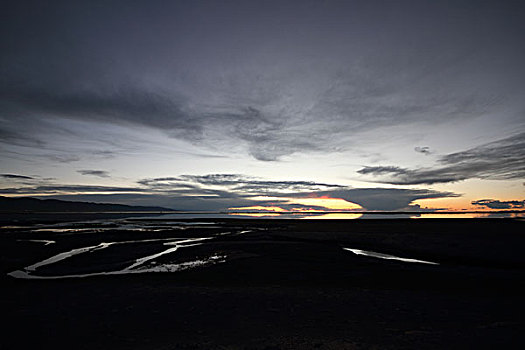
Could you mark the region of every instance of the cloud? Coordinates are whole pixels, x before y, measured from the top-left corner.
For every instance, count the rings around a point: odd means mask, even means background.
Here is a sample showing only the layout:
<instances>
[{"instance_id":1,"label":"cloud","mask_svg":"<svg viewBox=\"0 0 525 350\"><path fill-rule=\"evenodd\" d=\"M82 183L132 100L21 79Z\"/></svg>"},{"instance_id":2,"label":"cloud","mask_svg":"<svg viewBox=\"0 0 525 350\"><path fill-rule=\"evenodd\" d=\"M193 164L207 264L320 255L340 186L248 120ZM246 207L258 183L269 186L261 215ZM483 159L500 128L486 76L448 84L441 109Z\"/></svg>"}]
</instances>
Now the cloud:
<instances>
[{"instance_id":1,"label":"cloud","mask_svg":"<svg viewBox=\"0 0 525 350\"><path fill-rule=\"evenodd\" d=\"M454 198L461 195L451 192L447 192L422 189L403 189L381 188L359 188L354 189L347 189L323 192L333 198L340 198L360 205L364 208L370 210L381 210L386 211L405 210L414 209L409 206L414 201L420 199L447 198Z\"/></svg>"},{"instance_id":2,"label":"cloud","mask_svg":"<svg viewBox=\"0 0 525 350\"><path fill-rule=\"evenodd\" d=\"M357 171L359 172L357 173L364 174L380 175L389 174L400 175L408 173L408 169L395 166L375 166L369 167L367 166Z\"/></svg>"},{"instance_id":3,"label":"cloud","mask_svg":"<svg viewBox=\"0 0 525 350\"><path fill-rule=\"evenodd\" d=\"M0 143L8 145L22 146L31 147L42 147L44 143L41 139L33 134L26 132L28 131L17 130L19 125L16 121L11 123L3 120L4 125L0 127ZM0 103L0 114L2 111ZM15 124L13 125L7 125L9 124ZM0 98L1 101L1 95Z\"/></svg>"},{"instance_id":4,"label":"cloud","mask_svg":"<svg viewBox=\"0 0 525 350\"><path fill-rule=\"evenodd\" d=\"M417 199L446 198L452 198L460 196L454 193L425 190L399 189L372 188L364 189L349 189L337 191L324 191L305 193L295 193L281 194L282 200L277 199L267 200L256 200L251 196L245 196L230 192L215 192L215 195L205 195L201 192L190 193L186 192L150 192L140 191L131 194L126 188L120 191L129 193L112 193L88 194L80 193L68 195L58 194L45 197L51 198L135 205L161 206L179 210L208 211L225 211L231 208L257 206L278 206L286 210L327 210L327 208L320 206L290 203L288 198L318 198L323 197L340 198L360 205L366 210L392 211L401 210L412 210L419 209L410 204ZM279 194L272 194L272 196L279 196Z\"/></svg>"},{"instance_id":5,"label":"cloud","mask_svg":"<svg viewBox=\"0 0 525 350\"><path fill-rule=\"evenodd\" d=\"M358 134L387 126L411 125L415 122L438 123L490 114L506 117L508 104L498 95L524 90L521 75L522 50L516 49L521 44L523 25L515 8L488 4L476 10L476 16L464 16L464 6L429 2L420 7L402 4L378 6L356 5L352 2L294 3L262 6L256 2L231 2L218 6L212 2L135 2L121 6L56 1L51 4L34 4L34 11L27 11L27 5L12 2L4 9L0 82L1 140L11 145L22 144L35 147L52 139L53 126L47 122L65 119L100 125L111 124L133 128L153 128L169 136L215 150L237 148L261 161L275 161L296 153L336 152L359 143ZM523 110L522 100L508 109ZM500 57L506 61L505 66L498 63ZM449 18L464 18L460 22Z\"/></svg>"},{"instance_id":6,"label":"cloud","mask_svg":"<svg viewBox=\"0 0 525 350\"><path fill-rule=\"evenodd\" d=\"M115 203L139 205L158 205L181 210L226 210L233 207L245 207L258 205L279 206L285 209L327 209L321 206L297 204L290 202L290 198L318 198L322 197L339 198L358 204L368 210L408 210L413 201L419 199L457 197L455 193L429 190L373 188L355 189L341 185L309 181L271 181L239 174L209 174L207 175L184 175L169 177L141 179L136 187L54 184L44 179L35 185L14 186L0 189L0 194L46 195L55 198L65 198L82 200L84 198L99 198L110 204L114 198Z\"/></svg>"},{"instance_id":7,"label":"cloud","mask_svg":"<svg viewBox=\"0 0 525 350\"><path fill-rule=\"evenodd\" d=\"M367 166L357 171L359 174L377 176L376 182L400 185L410 185L444 183L460 181L472 178L496 180L504 180L525 178L525 132L520 134L476 147L471 149L442 156L438 161L438 165L432 168L409 169L395 166Z\"/></svg>"},{"instance_id":8,"label":"cloud","mask_svg":"<svg viewBox=\"0 0 525 350\"><path fill-rule=\"evenodd\" d=\"M32 187L42 185L47 185L52 183L53 178L42 178L41 176L35 175L8 174L0 174L0 178L3 186L11 186L14 190L15 186L30 186Z\"/></svg>"},{"instance_id":9,"label":"cloud","mask_svg":"<svg viewBox=\"0 0 525 350\"><path fill-rule=\"evenodd\" d=\"M443 169L435 170L428 170L420 169L412 170L395 166L376 166L368 167L368 166L356 171L362 175L386 176L388 177L377 180L377 182L399 185L435 184L436 183L446 183L460 181L468 178L462 174L459 174L453 169L449 171L444 171Z\"/></svg>"},{"instance_id":10,"label":"cloud","mask_svg":"<svg viewBox=\"0 0 525 350\"><path fill-rule=\"evenodd\" d=\"M132 86L126 86L108 91L101 90L95 91L72 86L68 90L62 91L64 87L58 86L54 89L44 89L28 86L18 87L14 86L6 90L0 90L0 95L4 101L4 114L29 115L41 114L47 116L79 119L97 122L124 124L136 124L166 130L180 138L198 138L202 127L198 120L192 118L192 114L182 110L181 102L174 96L167 97L159 91L149 91L144 88L138 89Z\"/></svg>"},{"instance_id":11,"label":"cloud","mask_svg":"<svg viewBox=\"0 0 525 350\"><path fill-rule=\"evenodd\" d=\"M418 146L414 148L415 151L419 153L426 154L424 155L429 155L431 152L429 147L427 146Z\"/></svg>"},{"instance_id":12,"label":"cloud","mask_svg":"<svg viewBox=\"0 0 525 350\"><path fill-rule=\"evenodd\" d=\"M285 156L300 152L337 152L349 147L353 135L387 126L411 123L422 115L443 114L453 114L457 104L464 103L448 97L437 103L407 101L407 97L393 90L385 98L384 91L377 95L377 91L355 91L358 87L349 84L354 78L350 73L348 77L340 77L348 82L323 88L314 95L316 100L310 108L301 107L303 96L294 96L293 86L296 82L281 82L280 89L292 95L292 101L284 101L276 95L269 101L248 96L242 91L230 91L234 95L239 95L237 101L204 106L198 100L202 96L190 96L189 92L177 93L157 88L129 85L128 81L116 88L107 88L103 82L95 90L74 85L39 87L25 85L18 87L8 82L9 90L0 91L0 97L4 102L0 112L12 122L4 126L5 142L12 144L43 145L42 137L49 133L47 120L71 119L98 124L112 124L128 127L145 127L159 130L170 137L209 147L216 144L228 144L242 147L254 158L261 161L276 161ZM17 120L31 120L36 130L26 134L19 130ZM416 147L417 152L429 154L428 147ZM346 94L358 94L349 103L346 99ZM246 79L236 76L231 79Z\"/></svg>"},{"instance_id":13,"label":"cloud","mask_svg":"<svg viewBox=\"0 0 525 350\"><path fill-rule=\"evenodd\" d=\"M309 181L267 181L252 177L239 174L209 174L207 175L181 175L177 177L170 177L146 179L138 181L139 184L155 189L171 190L180 189L206 190L202 186L208 186L207 193L216 193L216 187L221 187L229 192L244 196L251 195L259 195L277 192L292 193L299 191L303 192L324 190L334 188L345 188L341 185ZM212 185L215 189L210 188Z\"/></svg>"},{"instance_id":14,"label":"cloud","mask_svg":"<svg viewBox=\"0 0 525 350\"><path fill-rule=\"evenodd\" d=\"M491 199L482 199L484 200L480 200L472 201L472 204L478 206L483 206L490 209L518 209L525 208L525 200L502 201Z\"/></svg>"},{"instance_id":15,"label":"cloud","mask_svg":"<svg viewBox=\"0 0 525 350\"><path fill-rule=\"evenodd\" d=\"M450 192L444 192L429 190L374 188L354 189L342 185L308 181L267 181L238 174L210 174L206 175L183 175L176 177L169 177L150 179L144 179L138 182L154 191L183 196L191 196L195 199L199 198L209 203L227 198L232 200L227 203L233 203L237 200L242 200L245 204L236 204L231 206L270 205L279 206L283 208L293 208L287 202L289 198L312 198L326 196L333 198L340 198L360 205L369 210L391 210L410 209L409 205L415 200L420 199L457 197L460 195ZM257 196L280 197L284 200L250 200ZM205 203L203 207L209 207Z\"/></svg>"},{"instance_id":16,"label":"cloud","mask_svg":"<svg viewBox=\"0 0 525 350\"><path fill-rule=\"evenodd\" d=\"M248 178L248 177L242 175L236 174L210 174L206 175L182 175L175 177L166 177L146 179L139 180L138 183L143 185L150 186L178 185L185 182L188 182L196 184L213 185L227 186L230 185L236 185Z\"/></svg>"},{"instance_id":17,"label":"cloud","mask_svg":"<svg viewBox=\"0 0 525 350\"><path fill-rule=\"evenodd\" d=\"M87 185L46 185L42 186L34 186L30 187L28 186L20 187L0 188L0 194L21 194L30 195L45 194L74 193L80 193L78 194L93 192L109 193L114 192L143 192L144 190L140 188L132 187L97 186Z\"/></svg>"},{"instance_id":18,"label":"cloud","mask_svg":"<svg viewBox=\"0 0 525 350\"><path fill-rule=\"evenodd\" d=\"M70 163L80 161L80 157L72 155L60 155L56 154L52 155L49 155L45 157L53 161L61 163Z\"/></svg>"},{"instance_id":19,"label":"cloud","mask_svg":"<svg viewBox=\"0 0 525 350\"><path fill-rule=\"evenodd\" d=\"M81 175L92 176L100 177L105 178L110 177L109 173L107 171L99 170L78 170L77 172L81 174Z\"/></svg>"},{"instance_id":20,"label":"cloud","mask_svg":"<svg viewBox=\"0 0 525 350\"><path fill-rule=\"evenodd\" d=\"M32 177L23 175L11 174L0 174L0 178L1 177L8 179L15 179L26 180L30 180L35 179Z\"/></svg>"}]
</instances>

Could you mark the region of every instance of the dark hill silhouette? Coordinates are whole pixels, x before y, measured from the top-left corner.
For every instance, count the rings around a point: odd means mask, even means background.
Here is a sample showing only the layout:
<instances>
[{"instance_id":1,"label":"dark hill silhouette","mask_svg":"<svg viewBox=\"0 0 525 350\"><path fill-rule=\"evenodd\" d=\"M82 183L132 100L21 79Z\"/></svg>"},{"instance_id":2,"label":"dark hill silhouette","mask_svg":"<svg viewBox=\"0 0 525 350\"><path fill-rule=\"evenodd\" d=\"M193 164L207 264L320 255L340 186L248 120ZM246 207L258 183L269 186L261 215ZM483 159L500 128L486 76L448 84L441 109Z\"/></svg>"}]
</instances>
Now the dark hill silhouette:
<instances>
[{"instance_id":1,"label":"dark hill silhouette","mask_svg":"<svg viewBox=\"0 0 525 350\"><path fill-rule=\"evenodd\" d=\"M0 196L0 212L6 213L39 212L116 212L159 211L173 211L171 209L160 207L138 206L134 206L118 204L109 204L86 202L67 201L52 199L39 199L28 197L11 198Z\"/></svg>"}]
</instances>

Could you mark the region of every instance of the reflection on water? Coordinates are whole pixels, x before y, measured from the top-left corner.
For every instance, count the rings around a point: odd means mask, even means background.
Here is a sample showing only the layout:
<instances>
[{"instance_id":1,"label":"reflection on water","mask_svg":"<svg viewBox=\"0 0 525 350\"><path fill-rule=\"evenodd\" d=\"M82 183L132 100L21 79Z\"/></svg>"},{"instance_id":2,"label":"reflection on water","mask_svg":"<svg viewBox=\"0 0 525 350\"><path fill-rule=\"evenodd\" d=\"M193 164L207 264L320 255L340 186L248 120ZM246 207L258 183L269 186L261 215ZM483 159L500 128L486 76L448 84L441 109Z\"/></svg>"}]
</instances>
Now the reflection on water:
<instances>
[{"instance_id":1,"label":"reflection on water","mask_svg":"<svg viewBox=\"0 0 525 350\"><path fill-rule=\"evenodd\" d=\"M160 272L176 272L193 268L200 267L213 264L222 263L226 262L226 255L213 255L205 259L200 259L187 262L183 262L178 264L166 264L156 265L148 267L143 267L132 271L132 273Z\"/></svg>"},{"instance_id":2,"label":"reflection on water","mask_svg":"<svg viewBox=\"0 0 525 350\"><path fill-rule=\"evenodd\" d=\"M24 239L20 239L16 241L23 242L31 242L40 243L44 243L44 245L47 245L56 243L55 241L51 240L46 240L32 239L22 240Z\"/></svg>"},{"instance_id":3,"label":"reflection on water","mask_svg":"<svg viewBox=\"0 0 525 350\"><path fill-rule=\"evenodd\" d=\"M387 254L379 253L371 251L367 251L358 249L346 248L342 248L345 250L350 251L356 255L360 255L377 258L391 260L396 260L405 262L418 263L437 265L439 265L438 263L416 259L404 258L399 257Z\"/></svg>"},{"instance_id":4,"label":"reflection on water","mask_svg":"<svg viewBox=\"0 0 525 350\"><path fill-rule=\"evenodd\" d=\"M152 255L137 259L135 263L125 269L125 270L129 270L133 269L138 266L142 265L149 261L153 260L163 255L169 254L177 250L182 247L186 247L195 246L199 244L182 245L185 243L195 242L197 241L208 240L214 237L205 237L203 238L188 239L186 240L167 243L164 243L164 245L174 245L174 247L168 249L158 253Z\"/></svg>"},{"instance_id":5,"label":"reflection on water","mask_svg":"<svg viewBox=\"0 0 525 350\"><path fill-rule=\"evenodd\" d=\"M180 264L164 264L138 268L130 270L126 269L115 271L100 272L80 274L57 275L53 276L43 276L31 274L27 271L22 271L20 270L14 271L8 274L9 276L20 279L55 279L78 278L101 276L132 274L156 272L176 272L194 268L201 267L213 264L222 263L226 261L226 255L213 255L205 259L199 259L191 261L179 263Z\"/></svg>"},{"instance_id":6,"label":"reflection on water","mask_svg":"<svg viewBox=\"0 0 525 350\"><path fill-rule=\"evenodd\" d=\"M52 264L79 254L107 248L114 243L100 243L99 245L79 248L66 252L61 253L25 268L25 270L30 271L34 271L38 268L47 265Z\"/></svg>"},{"instance_id":7,"label":"reflection on water","mask_svg":"<svg viewBox=\"0 0 525 350\"><path fill-rule=\"evenodd\" d=\"M228 215L235 216L239 216L251 218L255 218L272 217L278 217L283 215L279 213L231 213Z\"/></svg>"},{"instance_id":8,"label":"reflection on water","mask_svg":"<svg viewBox=\"0 0 525 350\"><path fill-rule=\"evenodd\" d=\"M51 279L74 278L109 275L117 275L133 273L160 272L173 272L187 269L226 261L226 255L214 254L205 259L199 259L183 262L176 264L172 263L158 264L155 260L161 256L173 253L182 248L186 248L200 245L202 241L213 239L214 237L185 238L168 238L156 239L136 240L112 242L103 242L97 245L78 248L57 254L51 257L26 267L22 270L17 270L7 274L11 277L25 279ZM89 253L115 246L136 243L149 243L157 241L168 241L162 244L171 247L154 254L135 259L134 263L120 270L97 272L92 272L80 274L50 275L36 275L36 270L44 266L54 264L80 254ZM225 233L220 233L216 235L222 235ZM124 255L123 259L127 259Z\"/></svg>"},{"instance_id":9,"label":"reflection on water","mask_svg":"<svg viewBox=\"0 0 525 350\"><path fill-rule=\"evenodd\" d=\"M440 214L438 213L430 213L428 214L419 214L416 216L412 216L410 217L415 219L436 218L441 218L445 219L458 218L462 218L466 219L473 218L485 218L489 217L490 213L453 213L455 214L447 213ZM508 217L506 216L500 216L503 217Z\"/></svg>"},{"instance_id":10,"label":"reflection on water","mask_svg":"<svg viewBox=\"0 0 525 350\"><path fill-rule=\"evenodd\" d=\"M39 224L22 231L17 227L15 233L31 234L28 236L15 236L15 241L40 243L44 251L52 251L48 258L35 263L31 261L16 267L21 269L8 274L16 278L47 279L113 275L152 272L172 272L226 261L226 253L230 261L235 255L214 249L217 244L213 239L229 234L231 238L264 228L242 223L225 226L215 213L199 213L199 217L208 220L182 221L187 218L188 213L172 214L161 217L146 217L129 219L101 220L54 224ZM313 219L353 219L442 218L523 218L525 213L496 212L446 213L415 213L343 212L236 213L238 218L248 218L251 213L256 218ZM437 263L351 248L343 248L355 254L382 259L437 265ZM81 240L83 247L67 245L62 249L63 239L74 240L76 235L89 240ZM134 231L161 232L142 236L139 232L136 236ZM232 215L222 213L223 217L232 218ZM28 243L19 245L25 248L30 247ZM54 271L68 271L53 275ZM147 238L140 240L134 240L138 237ZM36 243L32 248L39 249ZM137 244L136 248L130 244ZM48 268L52 264L58 264ZM92 237L87 236L94 233Z\"/></svg>"},{"instance_id":11,"label":"reflection on water","mask_svg":"<svg viewBox=\"0 0 525 350\"><path fill-rule=\"evenodd\" d=\"M449 212L443 213L438 212L420 213L416 212L412 213L408 212L279 212L281 213L271 212L245 213L235 212L227 215L231 217L248 218L268 218L291 219L446 219L463 218L467 219L476 218L525 218L525 212L466 212ZM209 217L215 217L211 212Z\"/></svg>"},{"instance_id":12,"label":"reflection on water","mask_svg":"<svg viewBox=\"0 0 525 350\"><path fill-rule=\"evenodd\" d=\"M410 217L413 218L441 218L446 219L463 218L467 219L476 218L525 218L525 212L518 213L514 212L474 212L472 213L430 213L420 214L417 216Z\"/></svg>"},{"instance_id":13,"label":"reflection on water","mask_svg":"<svg viewBox=\"0 0 525 350\"><path fill-rule=\"evenodd\" d=\"M315 215L307 216L300 218L303 219L357 219L362 217L364 215L361 213L327 213L329 214L318 215L320 216Z\"/></svg>"}]
</instances>

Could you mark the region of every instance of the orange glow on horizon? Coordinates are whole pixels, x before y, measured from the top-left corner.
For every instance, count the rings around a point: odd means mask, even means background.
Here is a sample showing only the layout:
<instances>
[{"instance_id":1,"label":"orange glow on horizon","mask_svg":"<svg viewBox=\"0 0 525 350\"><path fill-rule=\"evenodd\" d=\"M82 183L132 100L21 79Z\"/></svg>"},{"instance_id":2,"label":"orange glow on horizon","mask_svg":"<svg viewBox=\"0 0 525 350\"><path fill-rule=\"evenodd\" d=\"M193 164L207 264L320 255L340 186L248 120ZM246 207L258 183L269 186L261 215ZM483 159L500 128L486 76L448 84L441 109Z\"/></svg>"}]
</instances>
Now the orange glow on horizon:
<instances>
[{"instance_id":1,"label":"orange glow on horizon","mask_svg":"<svg viewBox=\"0 0 525 350\"><path fill-rule=\"evenodd\" d=\"M300 218L303 219L353 219L357 219L363 216L363 214L361 213L329 213L324 215L316 216L307 216Z\"/></svg>"},{"instance_id":2,"label":"orange glow on horizon","mask_svg":"<svg viewBox=\"0 0 525 350\"><path fill-rule=\"evenodd\" d=\"M489 213L462 213L460 212L452 214L439 214L439 212L435 213L422 214L411 216L411 219L420 219L431 218L435 219L438 218L449 219L451 218L456 219L463 218L467 219L472 218L478 218L489 217L487 216L491 214Z\"/></svg>"},{"instance_id":3,"label":"orange glow on horizon","mask_svg":"<svg viewBox=\"0 0 525 350\"><path fill-rule=\"evenodd\" d=\"M482 206L471 205L472 200L467 198L461 197L457 197L455 198L445 198L425 199L415 200L410 204L416 204L420 205L421 209L432 209L446 211L451 211L460 213L466 211L480 211L489 213L492 212L498 212L502 211L515 210L520 211L522 208L504 208L500 209L494 208L489 208Z\"/></svg>"},{"instance_id":4,"label":"orange glow on horizon","mask_svg":"<svg viewBox=\"0 0 525 350\"><path fill-rule=\"evenodd\" d=\"M319 197L297 198L286 197L282 198L270 198L273 200L280 200L285 205L296 204L305 206L305 208L293 208L289 210L279 207L277 203L273 205L263 206L265 205L257 205L246 207L230 207L229 210L251 211L281 212L280 213L292 212L294 213L307 211L310 212L337 211L355 210L364 209L363 207L355 203L350 202L340 198L333 198L326 196ZM262 197L258 197L255 199L264 200L267 198ZM310 207L322 207L320 208L308 208Z\"/></svg>"},{"instance_id":5,"label":"orange glow on horizon","mask_svg":"<svg viewBox=\"0 0 525 350\"><path fill-rule=\"evenodd\" d=\"M350 210L363 209L363 207L355 203L347 201L343 199L339 198L333 198L326 196L322 196L320 197L298 198L291 198L289 203L295 204L299 204L309 206L320 206L324 207L328 210Z\"/></svg>"}]
</instances>

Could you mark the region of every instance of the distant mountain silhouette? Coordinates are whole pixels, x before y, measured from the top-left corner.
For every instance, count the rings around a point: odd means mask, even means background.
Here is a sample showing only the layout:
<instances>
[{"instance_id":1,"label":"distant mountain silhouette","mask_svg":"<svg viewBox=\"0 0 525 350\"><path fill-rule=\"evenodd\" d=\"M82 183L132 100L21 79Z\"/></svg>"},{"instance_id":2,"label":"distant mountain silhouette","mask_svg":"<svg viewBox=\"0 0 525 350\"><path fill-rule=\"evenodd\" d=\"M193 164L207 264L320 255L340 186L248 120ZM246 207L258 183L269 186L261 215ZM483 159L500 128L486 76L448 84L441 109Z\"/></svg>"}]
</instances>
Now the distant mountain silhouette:
<instances>
[{"instance_id":1,"label":"distant mountain silhouette","mask_svg":"<svg viewBox=\"0 0 525 350\"><path fill-rule=\"evenodd\" d=\"M116 212L159 211L173 211L171 209L160 207L135 206L116 204L109 204L86 202L67 201L52 199L39 199L27 197L16 198L12 198L0 196L0 212L6 213L37 212Z\"/></svg>"}]
</instances>

